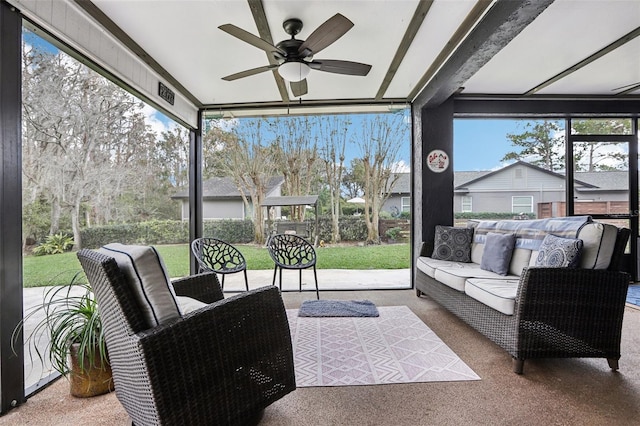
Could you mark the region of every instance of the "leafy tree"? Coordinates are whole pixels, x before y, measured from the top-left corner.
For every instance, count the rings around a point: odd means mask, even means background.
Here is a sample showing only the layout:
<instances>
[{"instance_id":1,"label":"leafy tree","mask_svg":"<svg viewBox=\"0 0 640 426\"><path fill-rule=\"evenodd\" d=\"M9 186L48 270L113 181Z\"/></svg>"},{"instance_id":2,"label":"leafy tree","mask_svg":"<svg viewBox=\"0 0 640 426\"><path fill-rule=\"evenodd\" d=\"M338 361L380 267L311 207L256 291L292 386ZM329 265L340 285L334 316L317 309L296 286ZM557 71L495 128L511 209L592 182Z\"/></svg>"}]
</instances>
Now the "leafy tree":
<instances>
[{"instance_id":1,"label":"leafy tree","mask_svg":"<svg viewBox=\"0 0 640 426\"><path fill-rule=\"evenodd\" d=\"M586 171L590 172L608 170L617 170L628 167L628 152L618 149L616 149L625 144L621 142L579 142L574 145L575 156L574 161L576 171ZM582 120L571 120L573 134L609 135L618 134L631 134L631 121L628 119L586 119Z\"/></svg>"},{"instance_id":2,"label":"leafy tree","mask_svg":"<svg viewBox=\"0 0 640 426\"><path fill-rule=\"evenodd\" d=\"M507 137L515 147L522 148L518 151L514 151L506 153L501 161L518 160L522 160L551 171L555 171L564 169L564 135L560 126L557 122L545 120L541 122L528 122L524 125L525 129L522 133L508 133Z\"/></svg>"},{"instance_id":3,"label":"leafy tree","mask_svg":"<svg viewBox=\"0 0 640 426\"><path fill-rule=\"evenodd\" d=\"M210 119L205 122L205 131L203 135L203 179L208 179L212 177L225 177L226 169L224 162L225 155L222 155L222 150L234 145L233 141L234 137L232 133L226 129L228 123L234 123L237 121L231 121L227 122L220 119Z\"/></svg>"},{"instance_id":4,"label":"leafy tree","mask_svg":"<svg viewBox=\"0 0 640 426\"><path fill-rule=\"evenodd\" d=\"M565 139L564 130L558 122L545 120L538 122L527 122L523 133L512 133L507 135L514 146L522 148L518 151L508 152L502 159L503 161L514 160L522 160L552 171L557 171L565 169ZM616 148L619 142L576 142L574 146L573 158L575 171L616 170L628 163L628 153ZM572 134L630 134L631 120L607 119L585 119L583 120L572 120Z\"/></svg>"},{"instance_id":5,"label":"leafy tree","mask_svg":"<svg viewBox=\"0 0 640 426\"><path fill-rule=\"evenodd\" d=\"M351 162L350 167L343 176L342 183L342 187L344 190L345 197L348 199L359 197L364 193L364 166L362 161L355 157Z\"/></svg>"}]
</instances>

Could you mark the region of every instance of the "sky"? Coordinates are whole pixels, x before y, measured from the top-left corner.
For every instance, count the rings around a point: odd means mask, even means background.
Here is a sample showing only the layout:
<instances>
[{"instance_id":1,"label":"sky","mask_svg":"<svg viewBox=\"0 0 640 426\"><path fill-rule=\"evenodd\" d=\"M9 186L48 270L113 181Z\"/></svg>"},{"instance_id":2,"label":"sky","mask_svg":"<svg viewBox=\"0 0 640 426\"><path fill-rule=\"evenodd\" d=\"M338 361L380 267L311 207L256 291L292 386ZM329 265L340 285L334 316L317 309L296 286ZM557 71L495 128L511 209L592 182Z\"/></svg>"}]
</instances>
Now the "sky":
<instances>
[{"instance_id":1,"label":"sky","mask_svg":"<svg viewBox=\"0 0 640 426\"><path fill-rule=\"evenodd\" d=\"M453 166L455 171L465 171L494 170L507 164L500 161L504 154L515 149L506 135L510 133L519 133L523 131L522 121L502 119L455 119L454 124L454 141Z\"/></svg>"}]
</instances>

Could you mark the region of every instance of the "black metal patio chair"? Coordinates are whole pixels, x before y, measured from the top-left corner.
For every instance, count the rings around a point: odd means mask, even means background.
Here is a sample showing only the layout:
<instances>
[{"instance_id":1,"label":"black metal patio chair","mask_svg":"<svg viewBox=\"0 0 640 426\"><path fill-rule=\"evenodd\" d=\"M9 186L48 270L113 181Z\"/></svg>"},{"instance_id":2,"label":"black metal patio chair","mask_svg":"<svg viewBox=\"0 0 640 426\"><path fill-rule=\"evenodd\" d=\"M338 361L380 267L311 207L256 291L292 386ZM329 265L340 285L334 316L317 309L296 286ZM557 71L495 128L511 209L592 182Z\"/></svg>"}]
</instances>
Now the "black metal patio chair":
<instances>
[{"instance_id":1,"label":"black metal patio chair","mask_svg":"<svg viewBox=\"0 0 640 426\"><path fill-rule=\"evenodd\" d=\"M277 272L279 271L279 287L282 291L282 269L299 270L299 291L302 291L302 269L313 268L317 300L319 297L319 293L316 269L316 252L314 248L308 241L301 237L291 234L278 234L271 237L267 244L268 251L275 264L274 269L274 275L272 284L275 286Z\"/></svg>"},{"instance_id":2,"label":"black metal patio chair","mask_svg":"<svg viewBox=\"0 0 640 426\"><path fill-rule=\"evenodd\" d=\"M191 249L199 264L199 272L214 272L222 275L221 286L224 291L225 275L234 273L243 272L244 276L246 290L249 290L246 268L247 270L246 260L239 250L232 245L222 240L215 238L197 238L191 244Z\"/></svg>"}]
</instances>

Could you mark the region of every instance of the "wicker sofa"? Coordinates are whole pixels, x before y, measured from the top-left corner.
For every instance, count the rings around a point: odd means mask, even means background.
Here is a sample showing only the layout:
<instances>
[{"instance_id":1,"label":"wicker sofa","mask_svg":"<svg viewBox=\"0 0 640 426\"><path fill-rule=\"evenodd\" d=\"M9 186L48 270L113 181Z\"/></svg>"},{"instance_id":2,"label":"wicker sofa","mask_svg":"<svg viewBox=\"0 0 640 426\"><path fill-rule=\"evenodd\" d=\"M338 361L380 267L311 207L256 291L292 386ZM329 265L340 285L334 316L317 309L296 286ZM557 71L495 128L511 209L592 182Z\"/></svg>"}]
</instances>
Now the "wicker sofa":
<instances>
[{"instance_id":1,"label":"wicker sofa","mask_svg":"<svg viewBox=\"0 0 640 426\"><path fill-rule=\"evenodd\" d=\"M541 220L477 222L470 225L474 228L471 247L471 262L465 263L437 259L433 254L433 243L423 243L423 248L416 262L416 289L418 297L425 295L437 302L507 351L513 358L513 371L522 375L525 360L535 358L601 357L607 358L610 368L617 371L620 354L620 339L625 302L630 276L619 269L629 234L629 229L592 221L590 217L584 217L584 222L573 226L574 237L584 242L579 264L577 268L536 266L539 251L516 244L513 250L507 274L501 275L482 269L481 265L487 233L515 232L518 242L540 240L547 234L555 234L570 218L562 218Z\"/></svg>"}]
</instances>

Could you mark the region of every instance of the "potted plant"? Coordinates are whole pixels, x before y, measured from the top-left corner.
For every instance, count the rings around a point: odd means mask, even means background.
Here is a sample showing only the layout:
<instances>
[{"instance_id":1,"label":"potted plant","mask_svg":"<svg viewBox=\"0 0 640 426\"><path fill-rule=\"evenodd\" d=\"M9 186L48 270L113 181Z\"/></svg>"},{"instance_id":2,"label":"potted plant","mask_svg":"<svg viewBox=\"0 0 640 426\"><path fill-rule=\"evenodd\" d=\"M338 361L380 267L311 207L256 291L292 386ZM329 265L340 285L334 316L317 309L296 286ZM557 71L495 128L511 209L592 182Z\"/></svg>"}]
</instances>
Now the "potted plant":
<instances>
[{"instance_id":1,"label":"potted plant","mask_svg":"<svg viewBox=\"0 0 640 426\"><path fill-rule=\"evenodd\" d=\"M14 345L23 342L17 342L27 320L37 319L35 326L31 332L24 337L24 342L30 342L29 352L35 351L42 362L47 357L53 369L66 376L70 382L70 393L77 397L88 397L103 394L113 390L113 381L101 322L92 290L82 272L76 272L68 285L51 287L45 291L42 304L28 313L14 331L12 341ZM37 345L48 338L43 349Z\"/></svg>"}]
</instances>

